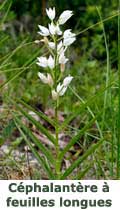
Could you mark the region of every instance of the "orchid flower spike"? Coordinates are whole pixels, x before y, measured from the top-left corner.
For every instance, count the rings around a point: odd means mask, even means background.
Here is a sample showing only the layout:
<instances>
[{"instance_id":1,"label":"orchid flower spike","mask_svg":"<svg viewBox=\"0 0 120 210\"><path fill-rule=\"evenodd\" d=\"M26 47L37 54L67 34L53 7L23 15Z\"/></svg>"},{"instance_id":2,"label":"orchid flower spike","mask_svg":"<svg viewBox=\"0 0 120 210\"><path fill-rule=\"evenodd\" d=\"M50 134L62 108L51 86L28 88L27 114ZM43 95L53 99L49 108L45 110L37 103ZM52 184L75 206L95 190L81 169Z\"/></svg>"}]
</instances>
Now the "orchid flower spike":
<instances>
[{"instance_id":1,"label":"orchid flower spike","mask_svg":"<svg viewBox=\"0 0 120 210\"><path fill-rule=\"evenodd\" d=\"M43 56L37 58L37 65L41 67L46 68L46 73L43 73L39 72L38 75L40 79L43 83L48 85L50 86L53 100L57 100L59 97L64 95L67 89L73 78L73 77L69 75L64 78L62 82L58 82L62 79L66 64L69 59L65 56L65 53L68 47L76 40L76 36L75 33L72 33L71 29L67 29L63 33L60 27L62 25L67 22L67 21L73 14L73 12L69 10L65 10L59 17L57 21L55 21L56 12L55 7L51 8L47 8L46 11L47 15L51 22L48 24L48 28L41 25L38 25L39 29L38 33L42 36L43 36L41 40L36 40L35 43L44 43L47 48L46 54L50 52L48 58L47 58ZM60 38L58 37L61 36Z\"/></svg>"}]
</instances>

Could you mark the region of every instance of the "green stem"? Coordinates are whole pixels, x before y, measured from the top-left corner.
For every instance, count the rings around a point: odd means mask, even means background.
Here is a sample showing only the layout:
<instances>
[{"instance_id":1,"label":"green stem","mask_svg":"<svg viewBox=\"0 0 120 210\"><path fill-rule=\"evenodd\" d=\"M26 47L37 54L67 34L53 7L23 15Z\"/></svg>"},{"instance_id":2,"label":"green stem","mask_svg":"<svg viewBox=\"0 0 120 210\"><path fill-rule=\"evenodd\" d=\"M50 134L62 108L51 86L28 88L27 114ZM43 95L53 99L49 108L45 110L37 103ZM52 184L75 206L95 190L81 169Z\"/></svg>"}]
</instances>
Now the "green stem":
<instances>
[{"instance_id":1,"label":"green stem","mask_svg":"<svg viewBox=\"0 0 120 210\"><path fill-rule=\"evenodd\" d=\"M119 85L118 100L118 119L117 126L118 130L117 135L117 179L120 179L120 15L118 15L118 71ZM120 0L119 0L119 4L118 7L120 11Z\"/></svg>"},{"instance_id":2,"label":"green stem","mask_svg":"<svg viewBox=\"0 0 120 210\"><path fill-rule=\"evenodd\" d=\"M59 123L58 116L58 99L56 102L55 114L56 126L55 130L56 134L56 173L57 177L55 178L60 179L60 169L61 165L60 167L61 163L60 165L59 155L60 151L59 142L59 132L58 121Z\"/></svg>"},{"instance_id":3,"label":"green stem","mask_svg":"<svg viewBox=\"0 0 120 210\"><path fill-rule=\"evenodd\" d=\"M60 179L60 175L61 177L60 173L61 163L59 159L60 148L59 145L59 128L58 124L59 126L58 111L58 99L56 100L55 111L55 118L56 124L55 128L56 144L56 162L55 166L56 174L56 179ZM55 89L57 92L57 41L55 38L55 70L54 74L55 82Z\"/></svg>"}]
</instances>

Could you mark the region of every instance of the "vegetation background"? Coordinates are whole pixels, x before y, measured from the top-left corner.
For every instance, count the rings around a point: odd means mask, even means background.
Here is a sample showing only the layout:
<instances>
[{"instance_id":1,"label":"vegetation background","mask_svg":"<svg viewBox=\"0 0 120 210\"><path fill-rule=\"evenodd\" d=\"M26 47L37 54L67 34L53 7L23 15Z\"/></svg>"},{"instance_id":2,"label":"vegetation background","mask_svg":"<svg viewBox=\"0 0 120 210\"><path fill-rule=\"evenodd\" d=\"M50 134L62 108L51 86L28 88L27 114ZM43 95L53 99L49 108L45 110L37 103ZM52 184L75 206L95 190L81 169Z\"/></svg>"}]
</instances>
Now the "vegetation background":
<instances>
[{"instance_id":1,"label":"vegetation background","mask_svg":"<svg viewBox=\"0 0 120 210\"><path fill-rule=\"evenodd\" d=\"M51 99L49 90L40 82L37 74L39 69L36 63L36 57L42 55L44 51L43 47L35 45L34 40L39 39L37 34L38 28L38 24L47 25L48 21L45 10L49 7L56 7L57 13L58 14L67 9L72 10L75 14L66 24L64 29L71 28L77 35L77 40L67 52L67 56L70 60L66 68L66 75L70 72L74 79L68 91L61 102L60 107L60 121L63 122L69 116L74 113L75 117L69 123L66 129L60 134L64 134L64 141L80 130L82 130L81 136L70 153L70 157L64 159L64 168L69 167L71 155L73 163L78 158L84 157L84 163L83 161L74 167L75 171L69 178L69 172L67 175L68 178L111 179L119 179L120 175L120 142L119 135L120 131L119 112L119 76L118 65L119 61L118 56L119 49L118 44L118 33L119 23L118 12L119 6L117 0L68 0L70 1L62 0L0 0L0 142L1 148L0 161L1 179L5 178L7 179L16 178L17 179L32 177L37 179L44 178L43 172L39 173L38 170L32 171L29 160L28 152L22 150L24 145L23 138L17 128L12 113L19 110L16 106L16 101L20 100L31 106L36 110L47 114L50 118L54 117L52 111L53 103ZM103 145L96 150L88 151L102 139L104 139ZM14 152L17 149L24 153L17 161ZM27 160L27 165L23 168L22 161ZM34 130L33 125L29 124L28 127ZM12 171L18 172L15 178ZM48 124L44 124L51 130ZM25 124L29 123L26 119ZM25 108L29 110L30 106ZM23 113L20 113L20 118Z\"/></svg>"}]
</instances>

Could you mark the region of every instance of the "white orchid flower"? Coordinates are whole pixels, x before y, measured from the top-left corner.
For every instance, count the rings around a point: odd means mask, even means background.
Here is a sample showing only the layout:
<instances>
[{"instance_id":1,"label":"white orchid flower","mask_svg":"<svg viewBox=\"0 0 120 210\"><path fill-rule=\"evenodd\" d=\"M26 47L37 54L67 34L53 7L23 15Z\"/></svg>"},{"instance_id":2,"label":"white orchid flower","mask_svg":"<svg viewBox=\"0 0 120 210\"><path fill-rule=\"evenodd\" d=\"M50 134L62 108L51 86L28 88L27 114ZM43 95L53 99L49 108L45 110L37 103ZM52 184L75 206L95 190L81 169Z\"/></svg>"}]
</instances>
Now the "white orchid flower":
<instances>
[{"instance_id":1,"label":"white orchid flower","mask_svg":"<svg viewBox=\"0 0 120 210\"><path fill-rule=\"evenodd\" d=\"M42 73L39 72L38 75L40 79L44 84L48 84L48 80L46 76Z\"/></svg>"},{"instance_id":2,"label":"white orchid flower","mask_svg":"<svg viewBox=\"0 0 120 210\"><path fill-rule=\"evenodd\" d=\"M60 30L59 26L54 24L55 23L51 23L50 25L49 23L49 31L51 35L62 35L62 31Z\"/></svg>"},{"instance_id":3,"label":"white orchid flower","mask_svg":"<svg viewBox=\"0 0 120 210\"><path fill-rule=\"evenodd\" d=\"M68 29L64 32L63 37L63 45L67 47L68 46L72 44L76 39L75 35L76 37L75 33L73 33L72 34L71 29Z\"/></svg>"},{"instance_id":4,"label":"white orchid flower","mask_svg":"<svg viewBox=\"0 0 120 210\"><path fill-rule=\"evenodd\" d=\"M48 42L49 47L54 50L55 48L55 43L53 42Z\"/></svg>"},{"instance_id":5,"label":"white orchid flower","mask_svg":"<svg viewBox=\"0 0 120 210\"><path fill-rule=\"evenodd\" d=\"M63 96L65 93L67 89L67 87L66 87L62 84L59 83L57 87L57 92L59 96Z\"/></svg>"},{"instance_id":6,"label":"white orchid flower","mask_svg":"<svg viewBox=\"0 0 120 210\"><path fill-rule=\"evenodd\" d=\"M65 57L64 52L62 52L59 57L59 64L65 64L69 59Z\"/></svg>"},{"instance_id":7,"label":"white orchid flower","mask_svg":"<svg viewBox=\"0 0 120 210\"><path fill-rule=\"evenodd\" d=\"M60 16L58 20L58 24L61 25L63 25L73 14L73 12L69 10L67 10L63 12Z\"/></svg>"},{"instance_id":8,"label":"white orchid flower","mask_svg":"<svg viewBox=\"0 0 120 210\"><path fill-rule=\"evenodd\" d=\"M50 25L49 23L49 30L51 35L55 35L56 33L56 28L55 24L51 23Z\"/></svg>"},{"instance_id":9,"label":"white orchid flower","mask_svg":"<svg viewBox=\"0 0 120 210\"><path fill-rule=\"evenodd\" d=\"M42 36L49 36L50 35L49 31L46 27L39 25L38 26L40 30L38 33Z\"/></svg>"},{"instance_id":10,"label":"white orchid flower","mask_svg":"<svg viewBox=\"0 0 120 210\"><path fill-rule=\"evenodd\" d=\"M63 85L64 87L68 87L68 86L71 82L73 78L73 77L69 75L69 76L66 77L63 81Z\"/></svg>"},{"instance_id":11,"label":"white orchid flower","mask_svg":"<svg viewBox=\"0 0 120 210\"><path fill-rule=\"evenodd\" d=\"M39 71L38 75L41 81L45 84L48 84L51 88L53 85L53 80L50 74L48 73L46 77L42 72L41 74Z\"/></svg>"},{"instance_id":12,"label":"white orchid flower","mask_svg":"<svg viewBox=\"0 0 120 210\"><path fill-rule=\"evenodd\" d=\"M63 35L64 40L65 39L75 37L76 35L76 34L71 32L71 29L67 29L67 31L66 29Z\"/></svg>"},{"instance_id":13,"label":"white orchid flower","mask_svg":"<svg viewBox=\"0 0 120 210\"><path fill-rule=\"evenodd\" d=\"M48 67L51 69L53 69L55 65L55 62L52 56L50 55L48 59Z\"/></svg>"},{"instance_id":14,"label":"white orchid flower","mask_svg":"<svg viewBox=\"0 0 120 210\"><path fill-rule=\"evenodd\" d=\"M66 46L67 47L73 43L76 39L75 37L71 38L64 39L63 43L65 47Z\"/></svg>"},{"instance_id":15,"label":"white orchid flower","mask_svg":"<svg viewBox=\"0 0 120 210\"><path fill-rule=\"evenodd\" d=\"M42 67L46 68L48 66L48 62L46 57L39 57L37 58L38 60L37 64Z\"/></svg>"},{"instance_id":16,"label":"white orchid flower","mask_svg":"<svg viewBox=\"0 0 120 210\"><path fill-rule=\"evenodd\" d=\"M48 16L51 21L53 21L55 17L55 6L53 9L49 8L50 9L46 9L47 16Z\"/></svg>"}]
</instances>

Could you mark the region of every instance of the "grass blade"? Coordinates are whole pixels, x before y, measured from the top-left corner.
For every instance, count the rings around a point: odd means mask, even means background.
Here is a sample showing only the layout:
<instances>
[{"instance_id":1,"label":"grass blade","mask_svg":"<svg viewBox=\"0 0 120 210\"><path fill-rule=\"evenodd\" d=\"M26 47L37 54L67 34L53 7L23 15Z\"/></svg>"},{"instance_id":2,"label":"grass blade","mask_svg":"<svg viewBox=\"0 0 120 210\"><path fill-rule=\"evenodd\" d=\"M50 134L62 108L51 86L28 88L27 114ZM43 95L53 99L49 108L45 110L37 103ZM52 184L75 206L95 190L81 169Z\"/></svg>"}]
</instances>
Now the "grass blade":
<instances>
[{"instance_id":1,"label":"grass blade","mask_svg":"<svg viewBox=\"0 0 120 210\"><path fill-rule=\"evenodd\" d=\"M50 162L52 165L54 162L54 158L51 153L43 144L43 142L42 144L38 138L37 140L37 138L32 132L29 128L27 128L17 117L17 122L18 122L20 126L26 134L27 135L28 135L33 142L42 152Z\"/></svg>"},{"instance_id":2,"label":"grass blade","mask_svg":"<svg viewBox=\"0 0 120 210\"><path fill-rule=\"evenodd\" d=\"M54 120L52 120L46 115L41 111L39 110L40 111L36 111L34 108L23 101L19 99L17 101L27 108L27 109L31 110L35 113L40 117L49 123L54 127L55 127L55 123L52 121Z\"/></svg>"},{"instance_id":3,"label":"grass blade","mask_svg":"<svg viewBox=\"0 0 120 210\"><path fill-rule=\"evenodd\" d=\"M63 150L60 154L60 157L59 157L61 161L66 153L67 152L68 152L73 145L78 141L85 132L86 131L90 128L91 125L95 122L96 118L93 118L90 122L81 129L77 134L77 135L74 136Z\"/></svg>"},{"instance_id":4,"label":"grass blade","mask_svg":"<svg viewBox=\"0 0 120 210\"><path fill-rule=\"evenodd\" d=\"M41 122L39 122L33 118L30 114L26 113L28 112L26 111L21 107L15 103L15 104L17 108L29 121L39 129L42 133L43 134L49 139L47 140L50 140L54 145L55 143L55 139L51 133L43 126L39 123Z\"/></svg>"},{"instance_id":5,"label":"grass blade","mask_svg":"<svg viewBox=\"0 0 120 210\"><path fill-rule=\"evenodd\" d=\"M46 173L50 179L54 179L54 176L51 169L49 167L45 160L43 159L32 145L30 141L29 141L27 137L24 133L20 127L19 122L18 124L17 117L15 121L16 126L20 132L25 141L29 147L36 158L41 165L42 167L46 172Z\"/></svg>"},{"instance_id":6,"label":"grass blade","mask_svg":"<svg viewBox=\"0 0 120 210\"><path fill-rule=\"evenodd\" d=\"M80 157L75 161L73 163L64 173L61 178L62 180L65 179L66 179L66 177L72 173L76 167L78 167L86 158L92 154L93 154L93 151L94 153L96 149L102 144L104 140L102 139L103 140L99 140L98 143L97 143L93 145L84 153L82 157Z\"/></svg>"},{"instance_id":7,"label":"grass blade","mask_svg":"<svg viewBox=\"0 0 120 210\"><path fill-rule=\"evenodd\" d=\"M91 97L83 104L77 109L77 111L72 114L69 115L68 118L66 118L62 124L59 129L59 132L65 128L73 119L79 115L81 114L79 113L81 113L89 106L93 103L94 103L94 101L98 98L96 97L100 97L103 93L104 95L105 90L106 90L113 86L113 82L111 83L106 87L105 87L100 90L99 91L97 94Z\"/></svg>"}]
</instances>

